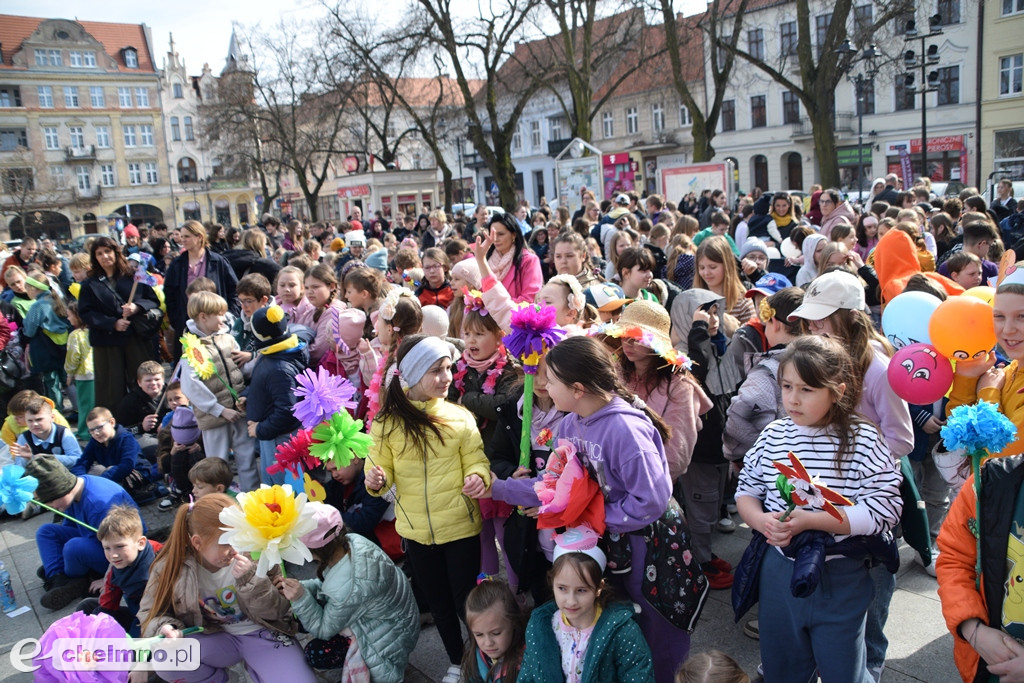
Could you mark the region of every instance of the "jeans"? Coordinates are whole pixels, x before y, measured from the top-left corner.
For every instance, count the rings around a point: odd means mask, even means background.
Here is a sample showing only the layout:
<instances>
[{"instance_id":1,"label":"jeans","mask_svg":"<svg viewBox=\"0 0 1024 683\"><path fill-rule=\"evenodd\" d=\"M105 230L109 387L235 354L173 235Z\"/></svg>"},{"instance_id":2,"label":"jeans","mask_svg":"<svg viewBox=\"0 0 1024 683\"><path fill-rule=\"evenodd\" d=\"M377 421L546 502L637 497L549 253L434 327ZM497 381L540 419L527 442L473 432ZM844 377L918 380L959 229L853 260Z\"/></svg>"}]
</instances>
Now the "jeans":
<instances>
[{"instance_id":1,"label":"jeans","mask_svg":"<svg viewBox=\"0 0 1024 683\"><path fill-rule=\"evenodd\" d=\"M887 620L890 604L895 588L895 576L883 565L878 565L870 569L870 575L873 585L872 594L873 598L866 617L865 643L867 651L867 663L869 669L881 668L885 663L888 641L884 633L884 627Z\"/></svg>"}]
</instances>

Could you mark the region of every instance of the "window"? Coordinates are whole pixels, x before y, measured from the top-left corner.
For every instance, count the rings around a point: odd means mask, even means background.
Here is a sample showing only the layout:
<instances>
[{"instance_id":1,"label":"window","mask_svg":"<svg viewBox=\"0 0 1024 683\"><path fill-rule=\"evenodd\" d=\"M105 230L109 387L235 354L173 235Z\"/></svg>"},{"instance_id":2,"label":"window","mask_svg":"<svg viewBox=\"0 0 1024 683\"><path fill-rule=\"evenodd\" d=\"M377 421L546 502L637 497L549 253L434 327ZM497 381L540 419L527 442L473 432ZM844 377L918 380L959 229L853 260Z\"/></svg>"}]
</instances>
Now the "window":
<instances>
[{"instance_id":1,"label":"window","mask_svg":"<svg viewBox=\"0 0 1024 683\"><path fill-rule=\"evenodd\" d=\"M72 148L77 149L83 149L85 145L85 141L83 127L79 126L69 126L69 130L71 145Z\"/></svg>"},{"instance_id":2,"label":"window","mask_svg":"<svg viewBox=\"0 0 1024 683\"><path fill-rule=\"evenodd\" d=\"M796 94L790 91L782 92L783 114L783 124L794 124L799 123L800 116L799 99Z\"/></svg>"},{"instance_id":3,"label":"window","mask_svg":"<svg viewBox=\"0 0 1024 683\"><path fill-rule=\"evenodd\" d=\"M541 129L539 121L533 120L530 125L531 127L531 147L534 151L541 147Z\"/></svg>"},{"instance_id":4,"label":"window","mask_svg":"<svg viewBox=\"0 0 1024 683\"><path fill-rule=\"evenodd\" d=\"M413 169L417 170L422 169L423 160L421 154L417 152L413 154Z\"/></svg>"},{"instance_id":5,"label":"window","mask_svg":"<svg viewBox=\"0 0 1024 683\"><path fill-rule=\"evenodd\" d=\"M89 190L91 186L90 168L84 165L75 167L78 189L81 190Z\"/></svg>"},{"instance_id":6,"label":"window","mask_svg":"<svg viewBox=\"0 0 1024 683\"><path fill-rule=\"evenodd\" d=\"M14 151L21 147L28 148L27 133L25 129L0 129L0 151Z\"/></svg>"},{"instance_id":7,"label":"window","mask_svg":"<svg viewBox=\"0 0 1024 683\"><path fill-rule=\"evenodd\" d=\"M860 92L856 92L857 86L854 84L856 98L857 100L857 114L870 115L875 113L875 100L874 79L867 79L861 83Z\"/></svg>"},{"instance_id":8,"label":"window","mask_svg":"<svg viewBox=\"0 0 1024 683\"><path fill-rule=\"evenodd\" d=\"M959 103L959 66L951 66L938 69L939 77L939 82L937 96L937 103L939 106Z\"/></svg>"},{"instance_id":9,"label":"window","mask_svg":"<svg viewBox=\"0 0 1024 683\"><path fill-rule=\"evenodd\" d=\"M88 67L93 68L97 66L96 58L94 52L90 51L86 51L82 53L83 57L83 63L84 67Z\"/></svg>"},{"instance_id":10,"label":"window","mask_svg":"<svg viewBox=\"0 0 1024 683\"><path fill-rule=\"evenodd\" d=\"M140 141L140 146L154 146L154 140L153 125L139 125Z\"/></svg>"},{"instance_id":11,"label":"window","mask_svg":"<svg viewBox=\"0 0 1024 683\"><path fill-rule=\"evenodd\" d=\"M195 182L198 177L196 165L194 163L191 158L185 157L178 162L177 167L178 179L179 183Z\"/></svg>"},{"instance_id":12,"label":"window","mask_svg":"<svg viewBox=\"0 0 1024 683\"><path fill-rule=\"evenodd\" d=\"M914 86L907 86L902 78L897 77L895 81L895 94L894 111L901 111L913 110L916 106L916 92Z\"/></svg>"},{"instance_id":13,"label":"window","mask_svg":"<svg viewBox=\"0 0 1024 683\"><path fill-rule=\"evenodd\" d=\"M148 90L144 87L136 87L135 90L136 107L141 108L148 108L149 106Z\"/></svg>"},{"instance_id":14,"label":"window","mask_svg":"<svg viewBox=\"0 0 1024 683\"><path fill-rule=\"evenodd\" d=\"M178 83L174 83L172 87L173 95L174 99L183 99L183 89L182 84Z\"/></svg>"},{"instance_id":15,"label":"window","mask_svg":"<svg viewBox=\"0 0 1024 683\"><path fill-rule=\"evenodd\" d=\"M960 0L937 0L937 13L940 17L942 26L959 24L961 20L960 5Z\"/></svg>"},{"instance_id":16,"label":"window","mask_svg":"<svg viewBox=\"0 0 1024 683\"><path fill-rule=\"evenodd\" d=\"M893 33L898 37L904 35L905 29L908 21L915 20L915 11L913 7L910 7L902 11L898 11L893 20Z\"/></svg>"},{"instance_id":17,"label":"window","mask_svg":"<svg viewBox=\"0 0 1024 683\"><path fill-rule=\"evenodd\" d=\"M147 162L145 165L146 183L153 185L158 184L159 180L157 163L153 162Z\"/></svg>"},{"instance_id":18,"label":"window","mask_svg":"<svg viewBox=\"0 0 1024 683\"><path fill-rule=\"evenodd\" d=\"M762 29L748 30L747 40L748 46L748 52L750 56L760 60L764 60L764 35Z\"/></svg>"},{"instance_id":19,"label":"window","mask_svg":"<svg viewBox=\"0 0 1024 683\"><path fill-rule=\"evenodd\" d=\"M797 53L798 35L797 30L797 25L794 20L789 22L783 22L780 27L780 38L781 54L783 57L790 56L795 56Z\"/></svg>"},{"instance_id":20,"label":"window","mask_svg":"<svg viewBox=\"0 0 1024 683\"><path fill-rule=\"evenodd\" d=\"M194 133L193 128L192 117L186 116L184 119L184 130L185 140L190 141L194 141ZM539 122L538 125L538 131L539 129ZM539 141L538 144L539 147Z\"/></svg>"},{"instance_id":21,"label":"window","mask_svg":"<svg viewBox=\"0 0 1024 683\"><path fill-rule=\"evenodd\" d=\"M132 100L131 89L127 87L119 87L118 90L119 108L132 108Z\"/></svg>"},{"instance_id":22,"label":"window","mask_svg":"<svg viewBox=\"0 0 1024 683\"><path fill-rule=\"evenodd\" d=\"M602 115L602 133L604 138L607 139L614 137L614 118L612 112L604 112Z\"/></svg>"},{"instance_id":23,"label":"window","mask_svg":"<svg viewBox=\"0 0 1024 683\"><path fill-rule=\"evenodd\" d=\"M64 86L63 90L65 107L70 108L79 108L78 88L74 86Z\"/></svg>"},{"instance_id":24,"label":"window","mask_svg":"<svg viewBox=\"0 0 1024 683\"><path fill-rule=\"evenodd\" d=\"M1024 55L1017 54L1012 56L1000 58L999 89L999 95L1018 95L1022 93L1022 71L1024 71Z\"/></svg>"},{"instance_id":25,"label":"window","mask_svg":"<svg viewBox=\"0 0 1024 683\"><path fill-rule=\"evenodd\" d=\"M828 30L831 23L831 13L823 15L820 15L815 18L815 42L817 53L820 57L825 46Z\"/></svg>"},{"instance_id":26,"label":"window","mask_svg":"<svg viewBox=\"0 0 1024 683\"><path fill-rule=\"evenodd\" d=\"M133 125L125 125L123 128L124 147L136 147L136 127Z\"/></svg>"},{"instance_id":27,"label":"window","mask_svg":"<svg viewBox=\"0 0 1024 683\"><path fill-rule=\"evenodd\" d=\"M83 66L82 51L69 51L69 63L71 67L81 68Z\"/></svg>"},{"instance_id":28,"label":"window","mask_svg":"<svg viewBox=\"0 0 1024 683\"><path fill-rule=\"evenodd\" d=\"M170 120L171 133L171 137L173 141L181 141L180 125L178 117L171 117ZM517 146L514 139L513 146L515 149ZM518 130L516 134L518 136Z\"/></svg>"},{"instance_id":29,"label":"window","mask_svg":"<svg viewBox=\"0 0 1024 683\"><path fill-rule=\"evenodd\" d=\"M627 134L636 134L639 128L638 115L638 110L634 107L629 107L626 111Z\"/></svg>"},{"instance_id":30,"label":"window","mask_svg":"<svg viewBox=\"0 0 1024 683\"><path fill-rule=\"evenodd\" d=\"M512 149L517 152L522 151L522 139L521 128L517 125L512 137ZM177 118L173 116L171 121L172 133L172 138L176 140L180 138L177 129ZM459 149L460 157L463 151Z\"/></svg>"},{"instance_id":31,"label":"window","mask_svg":"<svg viewBox=\"0 0 1024 683\"><path fill-rule=\"evenodd\" d=\"M722 104L721 113L722 131L734 131L736 128L735 115L735 100L725 100Z\"/></svg>"},{"instance_id":32,"label":"window","mask_svg":"<svg viewBox=\"0 0 1024 683\"><path fill-rule=\"evenodd\" d=\"M1024 0L1002 0L1002 15L1004 16L1017 13L1024 12Z\"/></svg>"},{"instance_id":33,"label":"window","mask_svg":"<svg viewBox=\"0 0 1024 683\"><path fill-rule=\"evenodd\" d=\"M562 119L560 118L553 118L549 119L549 140L553 141L562 139L563 135L562 124Z\"/></svg>"},{"instance_id":34,"label":"window","mask_svg":"<svg viewBox=\"0 0 1024 683\"><path fill-rule=\"evenodd\" d=\"M37 90L39 102L39 106L42 108L53 108L54 106L52 90L52 86L37 86Z\"/></svg>"},{"instance_id":35,"label":"window","mask_svg":"<svg viewBox=\"0 0 1024 683\"><path fill-rule=\"evenodd\" d=\"M51 166L48 168L52 186L56 189L62 189L66 188L65 170L63 166Z\"/></svg>"},{"instance_id":36,"label":"window","mask_svg":"<svg viewBox=\"0 0 1024 683\"><path fill-rule=\"evenodd\" d=\"M108 148L111 146L110 139L110 130L109 126L103 125L97 125L95 128L97 144L97 148Z\"/></svg>"},{"instance_id":37,"label":"window","mask_svg":"<svg viewBox=\"0 0 1024 683\"><path fill-rule=\"evenodd\" d=\"M129 185L142 185L142 177L141 164L137 162L127 163L129 178Z\"/></svg>"},{"instance_id":38,"label":"window","mask_svg":"<svg viewBox=\"0 0 1024 683\"><path fill-rule=\"evenodd\" d=\"M856 43L860 44L864 43L866 38L870 35L870 30L873 24L873 6L870 4L855 6L853 12L854 17L853 28L853 34L856 39Z\"/></svg>"},{"instance_id":39,"label":"window","mask_svg":"<svg viewBox=\"0 0 1024 683\"><path fill-rule=\"evenodd\" d=\"M90 100L92 108L105 108L105 97L103 89L101 86L90 86Z\"/></svg>"},{"instance_id":40,"label":"window","mask_svg":"<svg viewBox=\"0 0 1024 683\"><path fill-rule=\"evenodd\" d=\"M45 148L49 150L55 150L60 148L59 136L57 127L43 127Z\"/></svg>"},{"instance_id":41,"label":"window","mask_svg":"<svg viewBox=\"0 0 1024 683\"><path fill-rule=\"evenodd\" d=\"M104 187L112 187L116 184L115 179L114 164L102 164L100 167L100 184Z\"/></svg>"},{"instance_id":42,"label":"window","mask_svg":"<svg viewBox=\"0 0 1024 683\"><path fill-rule=\"evenodd\" d=\"M19 86L0 86L0 107L6 108L13 107L21 107L22 104Z\"/></svg>"},{"instance_id":43,"label":"window","mask_svg":"<svg viewBox=\"0 0 1024 683\"><path fill-rule=\"evenodd\" d=\"M31 168L5 168L0 173L2 173L0 185L5 193L12 194L19 194L28 191L34 191L35 185L33 172Z\"/></svg>"},{"instance_id":44,"label":"window","mask_svg":"<svg viewBox=\"0 0 1024 683\"><path fill-rule=\"evenodd\" d=\"M61 52L59 49L51 49L45 50L35 49L35 64L41 66L62 66L63 62Z\"/></svg>"},{"instance_id":45,"label":"window","mask_svg":"<svg viewBox=\"0 0 1024 683\"><path fill-rule=\"evenodd\" d=\"M138 59L136 50L132 48L126 48L124 51L124 55L125 63L128 68L139 68Z\"/></svg>"},{"instance_id":46,"label":"window","mask_svg":"<svg viewBox=\"0 0 1024 683\"><path fill-rule=\"evenodd\" d=\"M766 127L766 95L752 96L750 100L751 112L751 128Z\"/></svg>"},{"instance_id":47,"label":"window","mask_svg":"<svg viewBox=\"0 0 1024 683\"><path fill-rule=\"evenodd\" d=\"M665 129L665 121L664 108L662 104L657 103L652 105L652 125L654 132L659 133L663 132Z\"/></svg>"},{"instance_id":48,"label":"window","mask_svg":"<svg viewBox=\"0 0 1024 683\"><path fill-rule=\"evenodd\" d=\"M681 103L679 105L679 125L682 127L688 126L692 124L692 119L687 108L685 104Z\"/></svg>"}]
</instances>

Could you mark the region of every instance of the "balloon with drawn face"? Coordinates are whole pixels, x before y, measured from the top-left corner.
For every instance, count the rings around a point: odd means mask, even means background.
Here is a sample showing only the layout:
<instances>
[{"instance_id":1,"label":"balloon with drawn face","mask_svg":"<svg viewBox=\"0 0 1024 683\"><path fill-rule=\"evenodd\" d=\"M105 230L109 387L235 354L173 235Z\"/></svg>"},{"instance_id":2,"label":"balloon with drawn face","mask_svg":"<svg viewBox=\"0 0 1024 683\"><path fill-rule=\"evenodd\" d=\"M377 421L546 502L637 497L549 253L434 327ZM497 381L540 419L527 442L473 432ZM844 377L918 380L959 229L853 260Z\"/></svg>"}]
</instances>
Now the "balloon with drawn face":
<instances>
[{"instance_id":1,"label":"balloon with drawn face","mask_svg":"<svg viewBox=\"0 0 1024 683\"><path fill-rule=\"evenodd\" d=\"M929 320L941 302L937 297L923 292L912 292L903 293L893 298L886 306L882 314L882 328L886 337L896 349L917 343L931 343L929 332Z\"/></svg>"},{"instance_id":2,"label":"balloon with drawn face","mask_svg":"<svg viewBox=\"0 0 1024 683\"><path fill-rule=\"evenodd\" d=\"M952 296L940 304L933 314L929 323L929 330L932 342L938 353L952 360L976 360L984 358L996 344L992 307L981 300L972 296Z\"/></svg>"},{"instance_id":3,"label":"balloon with drawn face","mask_svg":"<svg viewBox=\"0 0 1024 683\"><path fill-rule=\"evenodd\" d=\"M922 405L933 403L943 397L949 389L953 380L953 371L950 361L939 354L934 347L928 344L917 343L907 346L897 351L890 360L887 372L888 379L894 393L911 404Z\"/></svg>"}]
</instances>

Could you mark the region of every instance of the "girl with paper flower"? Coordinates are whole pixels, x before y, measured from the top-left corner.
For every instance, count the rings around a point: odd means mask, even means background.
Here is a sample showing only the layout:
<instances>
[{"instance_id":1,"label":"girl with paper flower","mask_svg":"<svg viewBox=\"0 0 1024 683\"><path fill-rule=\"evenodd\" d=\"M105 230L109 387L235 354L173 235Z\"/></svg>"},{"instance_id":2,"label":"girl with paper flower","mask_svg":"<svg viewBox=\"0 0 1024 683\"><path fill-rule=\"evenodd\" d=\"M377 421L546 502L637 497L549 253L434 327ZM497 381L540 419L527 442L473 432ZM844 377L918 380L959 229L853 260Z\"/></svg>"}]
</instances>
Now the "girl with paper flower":
<instances>
[{"instance_id":1,"label":"girl with paper flower","mask_svg":"<svg viewBox=\"0 0 1024 683\"><path fill-rule=\"evenodd\" d=\"M902 503L899 490L901 475L878 428L855 415L861 389L853 361L840 343L828 337L808 336L793 340L778 362L783 405L788 417L769 423L745 458L736 493L737 509L746 523L768 541L760 558L740 566L750 574L737 573L739 586L748 577L760 597L760 650L766 680L810 680L816 669L822 680L858 683L869 679L864 641L865 617L873 595L871 576L865 562L872 556L865 548L870 538L886 534L899 522ZM788 555L820 531L828 534L826 556L820 581L806 597L793 597L794 578L801 565ZM780 470L799 475L779 480ZM878 538L883 550L892 539ZM758 536L751 545L764 543ZM850 539L845 549L838 543Z\"/></svg>"},{"instance_id":2,"label":"girl with paper flower","mask_svg":"<svg viewBox=\"0 0 1024 683\"><path fill-rule=\"evenodd\" d=\"M374 441L366 466L366 487L372 494L383 495L393 488L399 509L395 528L405 540L414 579L423 588L451 665L444 680L449 683L458 681L463 645L459 618L463 616L466 597L475 584L480 562L481 511L475 498L484 494L490 485L489 467L474 416L467 409L445 400L452 380L451 368L454 349L447 342L425 335L415 335L405 338L398 348L395 364L385 370L384 393L381 409L370 430Z\"/></svg>"},{"instance_id":3,"label":"girl with paper flower","mask_svg":"<svg viewBox=\"0 0 1024 683\"><path fill-rule=\"evenodd\" d=\"M250 677L257 682L287 680L291 683L313 683L316 679L294 637L298 627L291 615L291 605L266 576L258 576L256 562L222 542L222 511L236 508L236 502L225 494L209 494L191 504L179 506L168 540L151 566L149 579L138 613L144 637L161 635L167 638L181 637L183 629L202 626L203 632L189 636L201 640L202 662L196 671L156 671L163 680L188 683L213 681L222 683L228 680L227 668L244 661Z\"/></svg>"},{"instance_id":4,"label":"girl with paper flower","mask_svg":"<svg viewBox=\"0 0 1024 683\"><path fill-rule=\"evenodd\" d=\"M380 409L383 391L383 374L385 369L394 363L394 355L399 345L405 337L419 332L422 325L422 307L418 299L406 288L396 287L389 292L380 306L374 326L379 349L374 349L371 341L364 339L359 342L360 368L363 379L368 382L366 418L367 422L371 422ZM372 376L367 380L367 373Z\"/></svg>"}]
</instances>

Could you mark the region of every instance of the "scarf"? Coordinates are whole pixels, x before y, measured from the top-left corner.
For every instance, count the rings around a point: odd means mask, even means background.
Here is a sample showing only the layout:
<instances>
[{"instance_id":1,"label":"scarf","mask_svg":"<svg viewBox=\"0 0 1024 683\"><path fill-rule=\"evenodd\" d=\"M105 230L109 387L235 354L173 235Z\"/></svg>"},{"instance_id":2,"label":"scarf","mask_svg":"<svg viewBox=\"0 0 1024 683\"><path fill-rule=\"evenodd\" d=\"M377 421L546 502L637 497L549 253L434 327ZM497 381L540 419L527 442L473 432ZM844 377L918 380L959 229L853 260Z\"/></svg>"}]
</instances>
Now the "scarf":
<instances>
[{"instance_id":1,"label":"scarf","mask_svg":"<svg viewBox=\"0 0 1024 683\"><path fill-rule=\"evenodd\" d=\"M150 566L155 557L155 552L148 540L134 562L123 569L111 568L111 583L116 587L120 588L129 605L138 604L145 590L148 579Z\"/></svg>"},{"instance_id":2,"label":"scarf","mask_svg":"<svg viewBox=\"0 0 1024 683\"><path fill-rule=\"evenodd\" d=\"M460 396L465 395L465 378L470 367L485 378L482 388L483 394L494 395L497 382L507 363L507 352L503 344L499 344L494 354L484 360L476 360L471 357L468 350L464 351L456 366L456 371L452 378Z\"/></svg>"},{"instance_id":3,"label":"scarf","mask_svg":"<svg viewBox=\"0 0 1024 683\"><path fill-rule=\"evenodd\" d=\"M496 248L488 258L488 263L497 281L502 282L512 268L515 249L513 248L501 256Z\"/></svg>"},{"instance_id":4,"label":"scarf","mask_svg":"<svg viewBox=\"0 0 1024 683\"><path fill-rule=\"evenodd\" d=\"M769 215L775 222L778 227L784 227L795 221L794 218L790 214L783 215L776 214L773 209Z\"/></svg>"}]
</instances>

